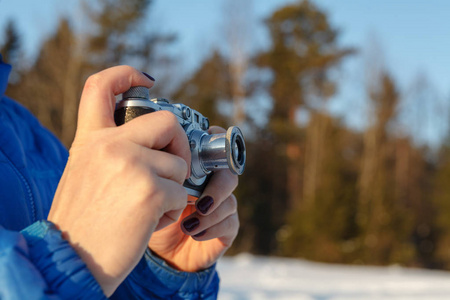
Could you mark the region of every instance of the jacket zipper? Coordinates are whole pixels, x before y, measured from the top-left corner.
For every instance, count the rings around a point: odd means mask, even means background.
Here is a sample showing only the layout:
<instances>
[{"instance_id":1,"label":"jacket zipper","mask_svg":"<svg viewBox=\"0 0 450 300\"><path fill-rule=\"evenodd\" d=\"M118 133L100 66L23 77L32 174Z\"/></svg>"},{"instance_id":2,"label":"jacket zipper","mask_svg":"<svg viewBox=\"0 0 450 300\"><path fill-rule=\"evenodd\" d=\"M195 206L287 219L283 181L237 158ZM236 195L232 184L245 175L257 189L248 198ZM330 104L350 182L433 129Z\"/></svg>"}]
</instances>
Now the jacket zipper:
<instances>
[{"instance_id":1,"label":"jacket zipper","mask_svg":"<svg viewBox=\"0 0 450 300\"><path fill-rule=\"evenodd\" d=\"M0 149L0 150L9 162L13 169L20 179L25 187L28 195L28 200L30 212L32 217L32 221L33 223L37 221L37 217L36 212L35 203L33 195L30 184L29 183L25 177L10 159L5 153L4 151Z\"/></svg>"}]
</instances>

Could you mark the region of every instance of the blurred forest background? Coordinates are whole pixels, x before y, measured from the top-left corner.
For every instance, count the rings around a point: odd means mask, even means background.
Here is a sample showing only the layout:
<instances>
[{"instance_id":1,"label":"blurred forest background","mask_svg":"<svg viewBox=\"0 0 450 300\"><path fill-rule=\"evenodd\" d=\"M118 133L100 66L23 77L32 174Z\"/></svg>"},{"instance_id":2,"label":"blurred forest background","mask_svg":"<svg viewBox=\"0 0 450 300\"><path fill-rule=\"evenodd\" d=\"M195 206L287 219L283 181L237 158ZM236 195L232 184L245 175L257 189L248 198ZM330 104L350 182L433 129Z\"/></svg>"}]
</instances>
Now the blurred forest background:
<instances>
[{"instance_id":1,"label":"blurred forest background","mask_svg":"<svg viewBox=\"0 0 450 300\"><path fill-rule=\"evenodd\" d=\"M251 34L245 22L245 1L230 1L228 16L233 24L223 40L227 47L210 52L204 59L200 67L174 85L166 84L176 69L180 59L170 50L177 38L176 34L161 34L142 25L146 11L152 7L151 0L97 0L80 2L81 8L87 17L84 31L75 30L76 19L62 17L55 32L43 43L35 60L30 64L22 45L21 35L13 19L5 26L0 50L4 60L14 66L7 95L26 105L69 148L74 136L79 98L84 82L88 76L110 66L128 64L151 74L154 69L160 70L152 95L164 97L189 105L210 118L211 123L223 126L238 125L243 129L247 146L247 167L236 193L239 200L241 231L229 255L245 251L257 254L299 257L323 262L383 265L397 263L405 266L450 269L450 135L432 147L416 140L416 133L424 129L422 125L438 118L447 125L450 105L439 107L428 79L421 76L410 93L401 93L391 72L382 64L375 42L363 68L366 113L364 126L354 130L329 109L329 101L339 91L340 64L361 54L359 49L338 43L340 31L329 21L328 14L312 1L301 1L281 7L260 23L269 32L270 46L256 53L249 54L242 47Z\"/></svg>"}]
</instances>

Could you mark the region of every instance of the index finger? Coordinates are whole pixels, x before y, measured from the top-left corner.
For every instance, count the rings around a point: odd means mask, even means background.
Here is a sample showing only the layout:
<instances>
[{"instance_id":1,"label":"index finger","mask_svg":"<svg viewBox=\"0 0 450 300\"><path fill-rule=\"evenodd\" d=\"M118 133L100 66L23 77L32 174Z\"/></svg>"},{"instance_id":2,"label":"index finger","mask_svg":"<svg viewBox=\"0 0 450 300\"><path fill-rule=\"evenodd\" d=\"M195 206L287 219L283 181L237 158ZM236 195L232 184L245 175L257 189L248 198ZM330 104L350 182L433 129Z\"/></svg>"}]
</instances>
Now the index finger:
<instances>
[{"instance_id":1,"label":"index finger","mask_svg":"<svg viewBox=\"0 0 450 300\"><path fill-rule=\"evenodd\" d=\"M190 176L191 154L187 135L175 116L172 112L163 110L142 115L124 124L119 127L123 135L130 140L135 143L151 149L159 150L163 150L167 152L178 156L184 159L188 167L187 178Z\"/></svg>"},{"instance_id":2,"label":"index finger","mask_svg":"<svg viewBox=\"0 0 450 300\"><path fill-rule=\"evenodd\" d=\"M114 120L114 113L116 101L115 96L124 92L133 86L145 86L150 88L154 83L141 72L129 66L116 66L97 73L89 77L85 84L80 101L78 121L78 130L83 131L116 126Z\"/></svg>"}]
</instances>

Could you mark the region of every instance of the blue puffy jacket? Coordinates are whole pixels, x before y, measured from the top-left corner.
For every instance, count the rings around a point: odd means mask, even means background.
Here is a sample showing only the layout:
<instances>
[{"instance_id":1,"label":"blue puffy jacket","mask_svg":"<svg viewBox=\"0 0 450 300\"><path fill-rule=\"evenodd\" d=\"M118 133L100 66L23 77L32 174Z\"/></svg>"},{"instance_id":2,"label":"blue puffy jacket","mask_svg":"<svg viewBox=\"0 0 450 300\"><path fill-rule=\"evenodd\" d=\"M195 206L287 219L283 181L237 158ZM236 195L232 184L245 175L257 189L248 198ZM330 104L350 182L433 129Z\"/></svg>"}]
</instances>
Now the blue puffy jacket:
<instances>
[{"instance_id":1,"label":"blue puffy jacket","mask_svg":"<svg viewBox=\"0 0 450 300\"><path fill-rule=\"evenodd\" d=\"M11 66L2 62L0 54L0 299L105 299L102 290L78 255L64 239L54 225L46 220L57 185L68 157L68 152L54 136L47 130L23 107L4 95ZM110 299L213 299L217 297L219 280L214 267L198 273L179 272L173 269L148 250L133 271Z\"/></svg>"}]
</instances>

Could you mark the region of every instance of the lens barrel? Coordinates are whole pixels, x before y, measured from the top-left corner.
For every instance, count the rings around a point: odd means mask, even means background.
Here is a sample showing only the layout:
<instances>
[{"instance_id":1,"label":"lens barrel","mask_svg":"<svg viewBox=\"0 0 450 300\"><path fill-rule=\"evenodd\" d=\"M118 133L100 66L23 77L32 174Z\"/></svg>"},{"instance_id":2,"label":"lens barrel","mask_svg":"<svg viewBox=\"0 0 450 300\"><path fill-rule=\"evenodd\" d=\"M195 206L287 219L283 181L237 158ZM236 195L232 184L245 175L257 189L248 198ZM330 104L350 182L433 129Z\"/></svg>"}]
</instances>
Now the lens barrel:
<instances>
[{"instance_id":1,"label":"lens barrel","mask_svg":"<svg viewBox=\"0 0 450 300\"><path fill-rule=\"evenodd\" d=\"M193 175L199 178L208 174L212 171L223 169L229 169L233 174L240 175L243 173L245 167L246 155L245 143L242 133L238 127L233 126L228 129L226 133L214 134L209 135L204 133L198 139L194 133L190 139L194 145L193 149L191 146L192 157Z\"/></svg>"}]
</instances>

